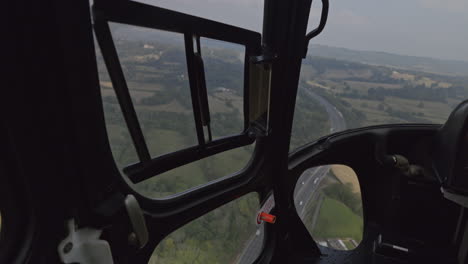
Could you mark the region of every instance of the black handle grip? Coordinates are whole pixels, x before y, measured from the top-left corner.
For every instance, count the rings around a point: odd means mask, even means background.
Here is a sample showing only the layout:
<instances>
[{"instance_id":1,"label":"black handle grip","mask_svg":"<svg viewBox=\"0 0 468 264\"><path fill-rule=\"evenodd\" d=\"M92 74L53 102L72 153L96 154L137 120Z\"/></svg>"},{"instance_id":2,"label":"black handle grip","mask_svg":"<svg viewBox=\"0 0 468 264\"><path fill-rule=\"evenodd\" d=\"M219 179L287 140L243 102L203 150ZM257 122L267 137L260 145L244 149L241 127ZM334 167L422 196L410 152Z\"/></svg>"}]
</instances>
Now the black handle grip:
<instances>
[{"instance_id":1,"label":"black handle grip","mask_svg":"<svg viewBox=\"0 0 468 264\"><path fill-rule=\"evenodd\" d=\"M323 30L324 29L327 22L329 10L329 0L321 0L322 2L322 9L320 21L319 26L313 30L306 34L305 39L306 39L305 44L305 49L304 58L306 57L307 53L307 51L310 40L320 34Z\"/></svg>"}]
</instances>

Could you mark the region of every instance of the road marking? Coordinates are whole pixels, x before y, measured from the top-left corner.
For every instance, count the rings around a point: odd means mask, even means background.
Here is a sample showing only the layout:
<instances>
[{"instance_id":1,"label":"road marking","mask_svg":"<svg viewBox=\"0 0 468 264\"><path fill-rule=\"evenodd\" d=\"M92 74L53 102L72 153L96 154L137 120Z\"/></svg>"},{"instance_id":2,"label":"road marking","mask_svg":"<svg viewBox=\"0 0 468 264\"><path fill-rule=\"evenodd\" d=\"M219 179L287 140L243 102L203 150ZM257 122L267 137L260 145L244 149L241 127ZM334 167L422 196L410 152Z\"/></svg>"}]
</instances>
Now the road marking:
<instances>
[{"instance_id":1,"label":"road marking","mask_svg":"<svg viewBox=\"0 0 468 264\"><path fill-rule=\"evenodd\" d=\"M348 249L344 243L341 239L338 239L338 244L339 242L340 246L342 246L344 250L348 250Z\"/></svg>"}]
</instances>

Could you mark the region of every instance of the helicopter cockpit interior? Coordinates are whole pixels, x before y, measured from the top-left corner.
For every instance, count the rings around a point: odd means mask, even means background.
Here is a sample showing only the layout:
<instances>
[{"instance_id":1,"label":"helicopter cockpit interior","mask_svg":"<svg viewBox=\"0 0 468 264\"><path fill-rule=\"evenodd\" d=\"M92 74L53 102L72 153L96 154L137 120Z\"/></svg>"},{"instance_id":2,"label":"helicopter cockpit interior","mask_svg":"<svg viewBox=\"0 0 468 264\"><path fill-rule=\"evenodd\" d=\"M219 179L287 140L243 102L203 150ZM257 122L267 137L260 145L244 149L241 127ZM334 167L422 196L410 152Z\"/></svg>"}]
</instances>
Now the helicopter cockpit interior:
<instances>
[{"instance_id":1,"label":"helicopter cockpit interior","mask_svg":"<svg viewBox=\"0 0 468 264\"><path fill-rule=\"evenodd\" d=\"M468 262L468 125L468 75L443 72L449 63L468 69L468 62L417 58L328 47L314 42L334 19L328 15L335 5L327 0L261 1L261 30L255 31L164 7L164 2L119 0L69 1L16 1L3 4L8 22L4 37L4 75L0 100L0 263L126 264L191 263L281 264L286 263L367 263L372 264L409 263L462 264ZM311 12L313 1L321 4L319 12ZM208 1L207 7L220 5L215 1ZM316 26L310 29L310 21L316 21Z\"/></svg>"}]
</instances>

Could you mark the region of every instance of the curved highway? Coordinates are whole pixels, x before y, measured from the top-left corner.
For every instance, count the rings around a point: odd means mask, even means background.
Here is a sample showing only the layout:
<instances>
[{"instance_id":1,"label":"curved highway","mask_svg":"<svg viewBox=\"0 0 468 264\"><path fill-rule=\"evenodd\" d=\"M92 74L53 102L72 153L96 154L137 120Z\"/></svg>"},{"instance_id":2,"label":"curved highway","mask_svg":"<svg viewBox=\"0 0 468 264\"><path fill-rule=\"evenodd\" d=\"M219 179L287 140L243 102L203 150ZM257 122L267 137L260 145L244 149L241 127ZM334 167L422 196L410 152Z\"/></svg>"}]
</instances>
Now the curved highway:
<instances>
[{"instance_id":1,"label":"curved highway","mask_svg":"<svg viewBox=\"0 0 468 264\"><path fill-rule=\"evenodd\" d=\"M311 199L314 195L317 188L322 179L326 176L330 168L329 166L319 166L321 167L312 168L307 170L301 175L296 186L295 192L295 196L294 196L296 208L300 217L302 218L304 213L306 206ZM342 114L338 109L322 97L316 94L309 89L302 87L307 95L311 98L319 103L323 107L324 107L328 115L330 124L330 133L333 133L345 130L346 128L346 124Z\"/></svg>"}]
</instances>

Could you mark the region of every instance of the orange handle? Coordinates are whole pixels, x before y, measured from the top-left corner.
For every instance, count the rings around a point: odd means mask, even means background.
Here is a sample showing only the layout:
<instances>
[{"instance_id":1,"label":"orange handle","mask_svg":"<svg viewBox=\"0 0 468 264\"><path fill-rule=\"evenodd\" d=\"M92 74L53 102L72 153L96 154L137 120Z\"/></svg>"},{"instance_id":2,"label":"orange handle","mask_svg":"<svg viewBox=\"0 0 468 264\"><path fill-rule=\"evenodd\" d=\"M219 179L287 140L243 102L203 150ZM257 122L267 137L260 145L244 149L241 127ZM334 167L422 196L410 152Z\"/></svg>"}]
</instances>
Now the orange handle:
<instances>
[{"instance_id":1,"label":"orange handle","mask_svg":"<svg viewBox=\"0 0 468 264\"><path fill-rule=\"evenodd\" d=\"M261 212L260 215L260 219L266 222L273 224L276 222L276 216L263 212Z\"/></svg>"}]
</instances>

